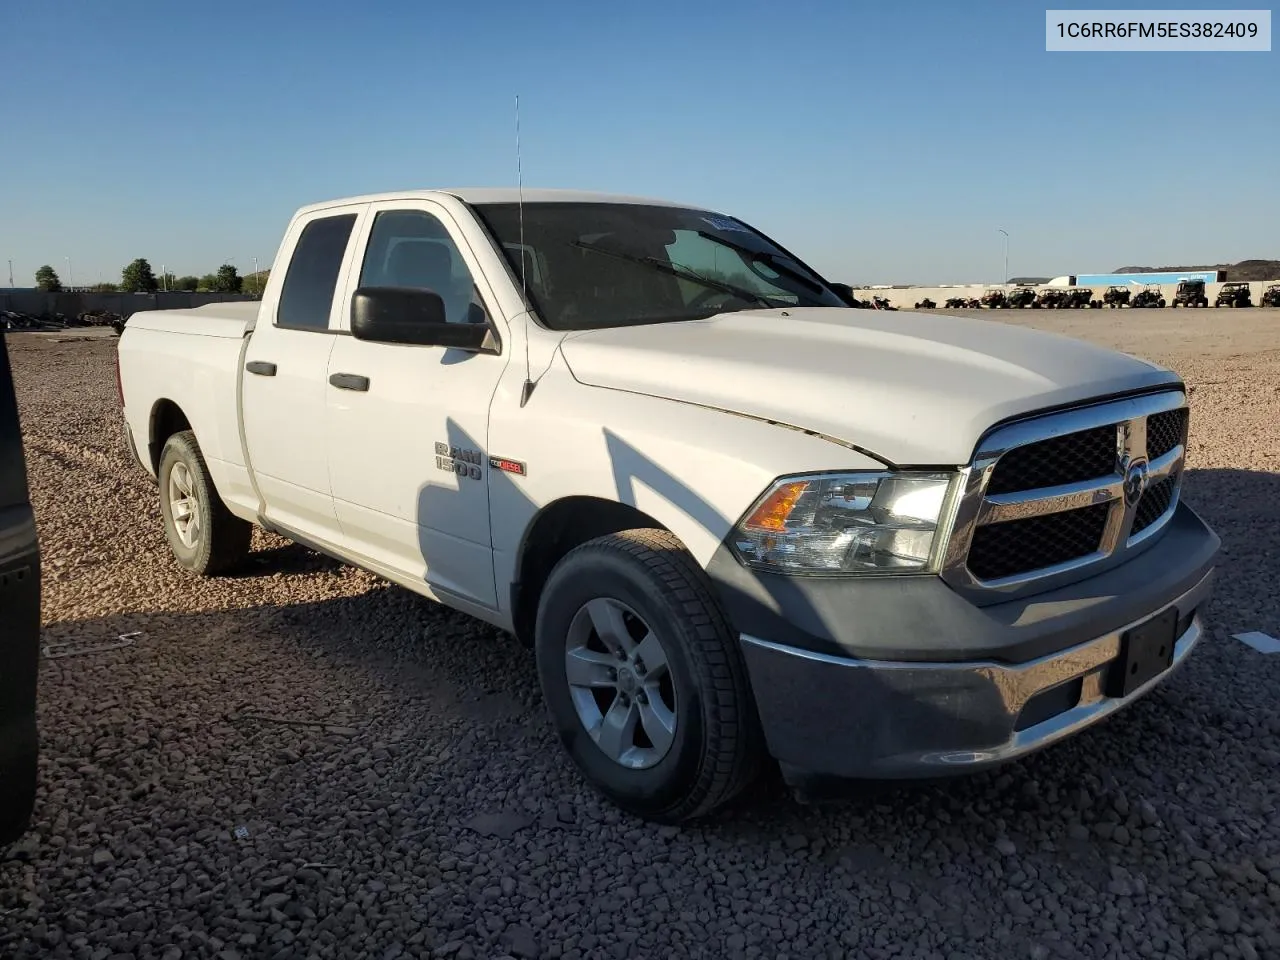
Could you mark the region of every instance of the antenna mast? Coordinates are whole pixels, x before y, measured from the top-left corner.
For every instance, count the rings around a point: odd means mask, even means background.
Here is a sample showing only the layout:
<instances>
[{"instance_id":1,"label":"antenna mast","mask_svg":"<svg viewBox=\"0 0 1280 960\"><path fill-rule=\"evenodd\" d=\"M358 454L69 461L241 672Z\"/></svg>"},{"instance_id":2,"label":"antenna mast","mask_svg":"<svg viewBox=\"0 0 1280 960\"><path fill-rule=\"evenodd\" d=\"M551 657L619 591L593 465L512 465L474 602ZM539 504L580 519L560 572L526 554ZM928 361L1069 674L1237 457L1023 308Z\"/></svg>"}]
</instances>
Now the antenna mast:
<instances>
[{"instance_id":1,"label":"antenna mast","mask_svg":"<svg viewBox=\"0 0 1280 960\"><path fill-rule=\"evenodd\" d=\"M527 260L528 254L524 240L522 173L522 161L520 145L519 95L515 94L517 171L520 269L522 296L527 312L528 308L527 281ZM529 317L526 316L524 336L526 361L526 376L522 388L520 406L525 406L534 388L531 378L531 369L529 355Z\"/></svg>"}]
</instances>

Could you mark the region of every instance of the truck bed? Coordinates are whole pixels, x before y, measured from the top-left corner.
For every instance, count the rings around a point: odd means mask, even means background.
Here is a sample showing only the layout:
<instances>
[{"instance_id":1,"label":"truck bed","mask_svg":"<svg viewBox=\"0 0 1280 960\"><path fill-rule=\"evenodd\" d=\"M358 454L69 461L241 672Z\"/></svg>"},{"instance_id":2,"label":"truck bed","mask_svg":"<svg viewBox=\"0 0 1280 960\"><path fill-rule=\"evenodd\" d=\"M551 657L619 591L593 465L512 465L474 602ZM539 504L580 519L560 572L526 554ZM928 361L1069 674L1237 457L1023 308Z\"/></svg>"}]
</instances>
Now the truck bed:
<instances>
[{"instance_id":1,"label":"truck bed","mask_svg":"<svg viewBox=\"0 0 1280 960\"><path fill-rule=\"evenodd\" d=\"M139 312L129 319L122 334L118 350L124 413L147 470L154 471L154 450L147 449L158 417L180 416L194 429L214 480L227 500L254 502L239 437L238 378L246 331L257 316L259 301L214 303L196 308ZM204 338L197 349L184 335Z\"/></svg>"},{"instance_id":2,"label":"truck bed","mask_svg":"<svg viewBox=\"0 0 1280 960\"><path fill-rule=\"evenodd\" d=\"M128 321L128 328L162 332L234 339L241 339L248 327L257 317L260 305L259 301L232 301L208 304L193 308L145 311L134 314Z\"/></svg>"}]
</instances>

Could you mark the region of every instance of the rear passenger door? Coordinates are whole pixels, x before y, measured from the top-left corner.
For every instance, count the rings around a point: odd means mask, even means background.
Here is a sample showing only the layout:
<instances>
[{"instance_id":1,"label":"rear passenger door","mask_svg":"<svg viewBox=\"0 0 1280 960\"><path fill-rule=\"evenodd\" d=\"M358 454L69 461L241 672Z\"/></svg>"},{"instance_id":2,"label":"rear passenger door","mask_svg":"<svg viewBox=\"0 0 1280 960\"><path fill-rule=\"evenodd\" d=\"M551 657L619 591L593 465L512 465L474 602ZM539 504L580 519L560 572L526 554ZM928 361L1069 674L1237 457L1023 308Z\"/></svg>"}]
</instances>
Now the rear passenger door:
<instances>
[{"instance_id":1,"label":"rear passenger door","mask_svg":"<svg viewBox=\"0 0 1280 960\"><path fill-rule=\"evenodd\" d=\"M249 341L242 378L242 416L248 455L266 518L287 531L322 545L338 546L342 541L330 483L326 436L327 370L339 323L335 294L341 289L367 206L361 205L326 209L295 220L281 252L282 283L270 283L259 321Z\"/></svg>"}]
</instances>

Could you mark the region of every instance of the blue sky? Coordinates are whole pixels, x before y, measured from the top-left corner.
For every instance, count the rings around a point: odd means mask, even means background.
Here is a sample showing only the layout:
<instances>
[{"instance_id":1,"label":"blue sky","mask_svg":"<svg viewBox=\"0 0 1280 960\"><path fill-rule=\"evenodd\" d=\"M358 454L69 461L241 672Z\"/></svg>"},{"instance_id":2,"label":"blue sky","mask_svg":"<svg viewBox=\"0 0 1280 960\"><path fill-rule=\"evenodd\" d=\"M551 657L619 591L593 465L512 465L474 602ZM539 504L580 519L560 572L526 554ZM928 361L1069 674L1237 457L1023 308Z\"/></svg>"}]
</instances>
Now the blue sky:
<instances>
[{"instance_id":1,"label":"blue sky","mask_svg":"<svg viewBox=\"0 0 1280 960\"><path fill-rule=\"evenodd\" d=\"M1001 280L1003 228L1010 233L1010 272L1016 276L1111 270L1120 267L1280 256L1280 53L1046 53L1043 5L1020 2L648 2L642 4L393 0L193 4L131 0L2 0L5 81L0 100L0 284L10 257L20 286L45 262L79 283L118 280L122 265L139 255L178 274L209 272L232 256L242 273L269 263L294 208L336 196L413 187L515 184L514 95L519 92L525 185L620 191L707 205L751 221L833 278L853 282L953 282Z\"/></svg>"}]
</instances>

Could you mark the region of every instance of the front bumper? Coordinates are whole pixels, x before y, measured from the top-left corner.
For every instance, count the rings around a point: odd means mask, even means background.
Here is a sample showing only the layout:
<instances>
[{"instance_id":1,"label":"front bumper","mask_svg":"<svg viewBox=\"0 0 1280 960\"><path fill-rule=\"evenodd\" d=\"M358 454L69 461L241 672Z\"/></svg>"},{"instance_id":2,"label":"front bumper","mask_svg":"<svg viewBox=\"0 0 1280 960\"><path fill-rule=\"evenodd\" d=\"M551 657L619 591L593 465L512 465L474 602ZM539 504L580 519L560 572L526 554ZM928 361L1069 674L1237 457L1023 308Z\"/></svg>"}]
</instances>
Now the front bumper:
<instances>
[{"instance_id":1,"label":"front bumper","mask_svg":"<svg viewBox=\"0 0 1280 960\"><path fill-rule=\"evenodd\" d=\"M935 577L780 584L715 563L708 568L739 634L768 748L791 780L810 775L865 779L931 777L996 765L1042 748L1097 722L1146 694L1182 664L1202 635L1201 611L1211 592L1219 538L1183 504L1158 542L1126 564L1075 584L1013 602L975 608ZM1170 667L1123 696L1115 696L1113 671L1129 629L1171 609L1176 639Z\"/></svg>"},{"instance_id":2,"label":"front bumper","mask_svg":"<svg viewBox=\"0 0 1280 960\"><path fill-rule=\"evenodd\" d=\"M1183 663L1203 634L1199 607L1208 597L1213 574L1207 574L1197 586L1172 603L1181 621L1171 666L1122 698L1105 695L1108 673L1121 653L1121 638L1130 625L1045 657L1015 665L984 661L961 663L918 663L846 659L792 648L744 635L743 645L770 751L785 766L807 774L873 779L931 777L996 765L1038 750L1097 722L1146 694Z\"/></svg>"}]
</instances>

